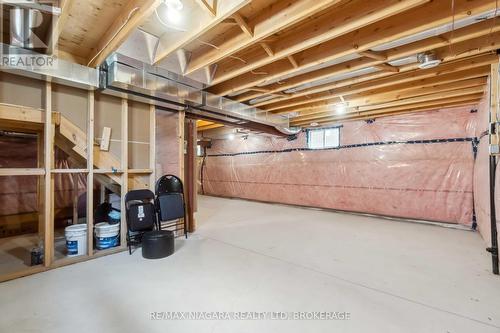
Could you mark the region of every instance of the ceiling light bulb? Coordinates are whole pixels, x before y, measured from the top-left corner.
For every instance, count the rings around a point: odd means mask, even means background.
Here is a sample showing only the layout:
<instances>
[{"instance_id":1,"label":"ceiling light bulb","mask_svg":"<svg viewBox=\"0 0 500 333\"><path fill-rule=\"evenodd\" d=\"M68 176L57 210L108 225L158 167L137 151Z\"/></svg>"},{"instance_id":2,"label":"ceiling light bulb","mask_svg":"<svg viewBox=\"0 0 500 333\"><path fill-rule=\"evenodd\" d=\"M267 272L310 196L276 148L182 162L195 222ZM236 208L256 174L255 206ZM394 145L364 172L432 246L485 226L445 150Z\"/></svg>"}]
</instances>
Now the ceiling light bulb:
<instances>
[{"instance_id":1,"label":"ceiling light bulb","mask_svg":"<svg viewBox=\"0 0 500 333\"><path fill-rule=\"evenodd\" d=\"M229 134L227 138L230 140L234 140L235 138L235 134L231 133L232 134Z\"/></svg>"},{"instance_id":2,"label":"ceiling light bulb","mask_svg":"<svg viewBox=\"0 0 500 333\"><path fill-rule=\"evenodd\" d=\"M316 122L312 122L311 124L310 122L310 126L314 127L320 125Z\"/></svg>"},{"instance_id":3,"label":"ceiling light bulb","mask_svg":"<svg viewBox=\"0 0 500 333\"><path fill-rule=\"evenodd\" d=\"M164 2L169 9L172 9L176 11L181 11L183 8L183 2L182 4L181 0L164 0Z\"/></svg>"}]
</instances>

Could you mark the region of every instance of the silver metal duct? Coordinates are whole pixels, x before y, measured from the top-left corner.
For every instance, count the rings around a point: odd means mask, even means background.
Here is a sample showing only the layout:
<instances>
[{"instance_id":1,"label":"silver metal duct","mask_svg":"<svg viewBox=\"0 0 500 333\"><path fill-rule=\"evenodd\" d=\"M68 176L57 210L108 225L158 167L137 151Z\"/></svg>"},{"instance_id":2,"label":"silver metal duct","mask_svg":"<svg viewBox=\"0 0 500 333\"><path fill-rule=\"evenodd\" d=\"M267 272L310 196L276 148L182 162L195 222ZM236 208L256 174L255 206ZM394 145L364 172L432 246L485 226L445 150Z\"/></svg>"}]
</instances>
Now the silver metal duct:
<instances>
[{"instance_id":1,"label":"silver metal duct","mask_svg":"<svg viewBox=\"0 0 500 333\"><path fill-rule=\"evenodd\" d=\"M105 91L110 90L123 94L132 95L159 106L174 109L184 108L187 112L200 117L231 124L250 127L253 123L273 128L278 134L285 135L294 134L298 131L289 128L289 121L287 117L270 113L202 90L205 86L198 82L163 69L130 58L119 54L115 54L106 61L104 68L105 75L101 75L101 86Z\"/></svg>"},{"instance_id":2,"label":"silver metal duct","mask_svg":"<svg viewBox=\"0 0 500 333\"><path fill-rule=\"evenodd\" d=\"M299 129L289 128L289 117L274 114L216 95L203 91L204 85L196 81L168 71L115 53L99 70L58 59L53 66L47 67L25 66L20 67L8 62L0 61L0 70L14 74L41 80L49 80L56 83L83 89L102 89L102 93L123 97L157 106L169 111L186 110L188 116L192 118L200 118L231 125L257 129L278 135L289 135L298 133ZM29 50L0 43L3 55L35 57L48 57Z\"/></svg>"}]
</instances>

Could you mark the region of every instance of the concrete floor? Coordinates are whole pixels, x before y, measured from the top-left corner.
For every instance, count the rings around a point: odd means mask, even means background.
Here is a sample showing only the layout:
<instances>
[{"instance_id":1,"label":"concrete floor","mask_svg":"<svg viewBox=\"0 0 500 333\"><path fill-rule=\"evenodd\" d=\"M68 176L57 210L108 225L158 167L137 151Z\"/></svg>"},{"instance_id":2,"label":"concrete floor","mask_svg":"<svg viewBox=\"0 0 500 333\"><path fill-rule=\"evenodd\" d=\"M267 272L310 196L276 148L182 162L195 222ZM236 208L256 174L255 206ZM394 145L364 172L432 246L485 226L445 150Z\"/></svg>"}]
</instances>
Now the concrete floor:
<instances>
[{"instance_id":1,"label":"concrete floor","mask_svg":"<svg viewBox=\"0 0 500 333\"><path fill-rule=\"evenodd\" d=\"M139 250L132 256L122 253L0 284L0 332L305 332L401 332L500 332L500 278L490 274L490 258L484 250L485 246L478 233L419 224L391 221L375 218L235 200L201 197L199 201L199 231L186 241L178 239L176 253L171 257L155 261L143 260ZM283 311L344 311L350 313L350 320L312 320L194 321L150 320L150 313L168 311Z\"/></svg>"}]
</instances>

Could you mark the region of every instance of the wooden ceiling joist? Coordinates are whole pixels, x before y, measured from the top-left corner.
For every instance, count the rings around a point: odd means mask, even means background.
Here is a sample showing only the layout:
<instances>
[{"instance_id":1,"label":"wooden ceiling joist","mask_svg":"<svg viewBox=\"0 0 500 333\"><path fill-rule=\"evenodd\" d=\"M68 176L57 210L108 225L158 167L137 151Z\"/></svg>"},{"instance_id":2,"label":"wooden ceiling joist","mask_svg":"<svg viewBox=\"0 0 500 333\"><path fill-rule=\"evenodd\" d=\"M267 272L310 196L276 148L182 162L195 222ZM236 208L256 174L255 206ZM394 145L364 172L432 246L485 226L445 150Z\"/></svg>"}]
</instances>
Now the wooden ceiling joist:
<instances>
[{"instance_id":1,"label":"wooden ceiling joist","mask_svg":"<svg viewBox=\"0 0 500 333\"><path fill-rule=\"evenodd\" d=\"M269 108L266 110L278 113L285 113L294 111L298 108L311 105L312 103L332 99L336 97L362 93L369 94L374 94L383 92L398 91L405 91L410 89L430 87L437 84L445 84L468 79L487 76L489 71L489 66L486 65L481 67L468 69L436 76L430 71L419 76L409 75L415 73L407 73L407 75L391 80L376 80L371 84L361 84L340 88L331 92L320 93L315 96L308 99L300 99L295 102L291 100ZM436 70L434 73L439 74Z\"/></svg>"},{"instance_id":2,"label":"wooden ceiling joist","mask_svg":"<svg viewBox=\"0 0 500 333\"><path fill-rule=\"evenodd\" d=\"M278 101L269 103L265 102L259 103L255 106L268 110L277 110L289 107L325 99L339 94L344 95L350 93L356 93L368 90L390 86L395 84L409 82L447 74L470 69L488 66L497 60L497 56L493 54L489 54L441 64L437 67L422 70L416 69L412 66L402 66L400 74L385 73L381 78L380 73L370 74L350 79L340 81L315 87L301 91L292 95L287 95Z\"/></svg>"},{"instance_id":3,"label":"wooden ceiling joist","mask_svg":"<svg viewBox=\"0 0 500 333\"><path fill-rule=\"evenodd\" d=\"M312 2L308 0L290 1L292 0L282 0L270 6L248 21L248 26L252 28L253 36L250 40L246 34L239 31L233 31L229 37L215 48L208 51L202 50L193 53L193 58L187 70L188 74L200 69L218 62L223 59L236 53L280 31L309 17L341 1L342 0L320 0ZM162 59L161 55L158 60Z\"/></svg>"},{"instance_id":4,"label":"wooden ceiling joist","mask_svg":"<svg viewBox=\"0 0 500 333\"><path fill-rule=\"evenodd\" d=\"M385 92L372 95L354 95L345 101L345 105L350 109L354 109L357 111L364 107L379 108L384 108L387 103L394 103L399 106L400 105L412 104L416 101L441 99L443 95L450 97L454 97L461 94L467 95L477 93L483 91L488 79L485 77L470 79L451 83L434 85L425 87L419 87L403 91L397 91ZM331 114L331 110L342 103L337 102L332 104L328 101L315 104L303 109L298 109L297 112L300 112L300 116L293 119L302 120L309 120L321 117L324 113ZM471 92L466 89L471 89Z\"/></svg>"},{"instance_id":5,"label":"wooden ceiling joist","mask_svg":"<svg viewBox=\"0 0 500 333\"><path fill-rule=\"evenodd\" d=\"M274 56L270 57L264 54L256 59L243 65L231 61L234 66L227 66L221 63L221 70L214 80L214 84L228 80L279 60L296 53L315 46L363 27L384 19L428 2L428 0L409 0L405 1L391 0L372 0L368 2L365 0L355 0L341 5L330 15L324 15L319 19L303 25L298 28L299 31L292 30L287 34L283 36L273 44Z\"/></svg>"},{"instance_id":6,"label":"wooden ceiling joist","mask_svg":"<svg viewBox=\"0 0 500 333\"><path fill-rule=\"evenodd\" d=\"M258 68L259 72L264 72L268 74L258 76L248 73L243 75L239 72L237 78L225 81L212 87L213 92L221 94L240 91L240 87L247 87L253 85L261 85L271 81L277 80L286 75L290 75L300 70L304 70L321 63L329 61L351 54L361 52L382 44L449 23L453 18L458 19L493 9L495 4L487 0L468 1L464 0L456 0L455 14L448 9L449 5L443 1L434 1L414 9L357 30L326 42L314 48L308 49L295 55L301 66L297 69L289 67L287 63L278 61L270 65ZM440 47L448 44L447 40L434 38L428 41L428 47L435 48L437 42ZM469 33L472 38L475 33L465 30L464 35ZM487 24L483 23L481 34L485 34L484 30ZM221 66L220 73L228 70ZM490 22L489 27L496 27ZM215 78L214 83L221 81ZM456 38L460 38L461 34L457 34Z\"/></svg>"},{"instance_id":7,"label":"wooden ceiling joist","mask_svg":"<svg viewBox=\"0 0 500 333\"><path fill-rule=\"evenodd\" d=\"M57 45L59 40L59 38L63 30L67 23L70 16L70 11L75 1L76 0L63 0L61 3L61 13L58 17L55 26L54 31L51 35L51 44L53 45Z\"/></svg>"},{"instance_id":8,"label":"wooden ceiling joist","mask_svg":"<svg viewBox=\"0 0 500 333\"><path fill-rule=\"evenodd\" d=\"M454 36L449 39L455 42L452 47L442 41L438 42L439 37L433 37L412 43L386 51L388 61L399 59L420 52L432 50L436 50L437 54L444 60L452 59L457 57L462 58L469 55L482 53L497 48L500 40L500 25L492 25L493 21L489 20L456 30ZM293 88L300 85L318 80L334 75L342 74L348 70L354 70L382 64L382 62L365 58L361 58L347 62L332 66L319 70L296 76L278 84L274 84L265 86L270 91L282 91ZM245 94L245 99L258 97L260 95L252 94ZM272 103L272 101L268 101L263 105ZM309 92L301 92L301 94L306 94ZM404 71L403 66L399 71ZM490 35L483 39L484 35ZM442 47L436 49L439 44ZM233 87L234 90L240 87ZM326 86L326 90L331 89ZM237 98L241 101L243 98Z\"/></svg>"},{"instance_id":9,"label":"wooden ceiling joist","mask_svg":"<svg viewBox=\"0 0 500 333\"><path fill-rule=\"evenodd\" d=\"M128 2L121 12L101 38L97 46L93 49L88 58L88 66L94 67L99 65L121 45L124 41L144 20L152 14L161 3L161 0L133 0Z\"/></svg>"}]
</instances>

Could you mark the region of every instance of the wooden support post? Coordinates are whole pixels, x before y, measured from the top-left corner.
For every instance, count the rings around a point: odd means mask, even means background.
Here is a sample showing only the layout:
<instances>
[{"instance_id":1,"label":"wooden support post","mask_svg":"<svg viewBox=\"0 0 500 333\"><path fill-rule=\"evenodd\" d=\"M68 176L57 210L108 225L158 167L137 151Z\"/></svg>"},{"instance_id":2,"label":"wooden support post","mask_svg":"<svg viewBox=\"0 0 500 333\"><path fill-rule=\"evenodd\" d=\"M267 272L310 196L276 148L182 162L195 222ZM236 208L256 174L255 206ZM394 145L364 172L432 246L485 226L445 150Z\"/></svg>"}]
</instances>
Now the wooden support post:
<instances>
[{"instance_id":1,"label":"wooden support post","mask_svg":"<svg viewBox=\"0 0 500 333\"><path fill-rule=\"evenodd\" d=\"M187 121L187 142L186 165L186 182L185 180L186 187L185 192L187 192L186 205L187 203L188 225L188 232L194 232L196 228L196 225L194 217L195 205L195 199L196 191L195 187L196 183L195 184L196 150L195 151L196 143L196 121L191 119Z\"/></svg>"},{"instance_id":2,"label":"wooden support post","mask_svg":"<svg viewBox=\"0 0 500 333\"><path fill-rule=\"evenodd\" d=\"M121 203L120 207L121 211L121 246L126 246L126 236L127 232L126 219L125 196L128 191L128 102L126 99L122 99L121 108L121 168L123 172L121 176Z\"/></svg>"},{"instance_id":3,"label":"wooden support post","mask_svg":"<svg viewBox=\"0 0 500 333\"><path fill-rule=\"evenodd\" d=\"M54 231L53 208L53 176L51 172L53 157L53 139L54 137L52 121L52 87L50 82L45 82L45 113L44 136L44 161L45 167L44 190L44 263L45 267L51 266L54 258Z\"/></svg>"},{"instance_id":4,"label":"wooden support post","mask_svg":"<svg viewBox=\"0 0 500 333\"><path fill-rule=\"evenodd\" d=\"M88 171L87 178L87 194L86 198L87 206L87 219L88 233L87 231L88 239L88 256L93 256L94 253L93 248L93 237L94 215L94 209L93 204L94 200L93 196L94 168L93 150L94 142L94 91L90 90L88 93L88 99L87 103L88 108L87 113L87 167Z\"/></svg>"},{"instance_id":5,"label":"wooden support post","mask_svg":"<svg viewBox=\"0 0 500 333\"><path fill-rule=\"evenodd\" d=\"M43 169L44 175L37 177L37 200L38 222L38 235L40 240L44 239L45 232L44 223L45 225L44 212L44 182L45 176L44 161L44 140L41 133L37 133L37 169Z\"/></svg>"},{"instance_id":6,"label":"wooden support post","mask_svg":"<svg viewBox=\"0 0 500 333\"><path fill-rule=\"evenodd\" d=\"M184 131L185 121L185 112L181 110L178 114L178 120L179 150L179 170L178 175L184 183L184 161L185 135Z\"/></svg>"},{"instance_id":7,"label":"wooden support post","mask_svg":"<svg viewBox=\"0 0 500 333\"><path fill-rule=\"evenodd\" d=\"M79 192L78 183L79 182L78 177L78 173L74 173L70 176L72 176L72 180L73 186L72 192L73 198L72 197L73 204L72 223L77 225L78 221L78 196Z\"/></svg>"},{"instance_id":8,"label":"wooden support post","mask_svg":"<svg viewBox=\"0 0 500 333\"><path fill-rule=\"evenodd\" d=\"M149 116L150 116L149 122L150 128L149 133L150 137L149 148L149 167L152 171L150 175L150 190L154 192L155 190L156 174L155 169L156 171L156 164L155 166L156 160L156 109L154 105L150 105L150 112Z\"/></svg>"}]
</instances>

